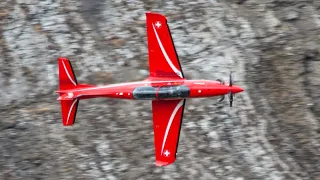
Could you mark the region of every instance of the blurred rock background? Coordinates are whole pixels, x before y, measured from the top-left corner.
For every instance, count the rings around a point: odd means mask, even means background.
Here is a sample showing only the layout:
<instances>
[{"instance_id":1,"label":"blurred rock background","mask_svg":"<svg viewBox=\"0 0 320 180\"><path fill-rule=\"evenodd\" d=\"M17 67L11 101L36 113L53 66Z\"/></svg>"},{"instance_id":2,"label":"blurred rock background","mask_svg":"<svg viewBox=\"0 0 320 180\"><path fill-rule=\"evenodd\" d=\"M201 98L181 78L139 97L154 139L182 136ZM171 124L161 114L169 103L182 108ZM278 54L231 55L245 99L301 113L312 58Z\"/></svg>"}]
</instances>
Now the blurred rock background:
<instances>
[{"instance_id":1,"label":"blurred rock background","mask_svg":"<svg viewBox=\"0 0 320 180\"><path fill-rule=\"evenodd\" d=\"M188 2L180 0L166 1L137 0L133 1L83 0L2 0L0 6L0 179L164 179L234 179L238 180L251 179L320 179L320 90L320 0L203 0ZM104 99L85 100L80 103L75 125L71 127L62 127L59 102L56 101L57 95L52 93L57 87L57 56L68 56L71 60L79 82L88 82L94 84L105 84L145 79L148 74L148 60L145 26L145 11L159 12L166 15L184 72L188 78L212 79L223 78L227 81L230 70L235 72L236 84L243 87L246 91L236 96L234 108L229 108L227 102L218 104L216 99L202 99L188 100L184 115L177 160L173 165L159 168L154 166L153 133L151 115L151 102Z\"/></svg>"}]
</instances>

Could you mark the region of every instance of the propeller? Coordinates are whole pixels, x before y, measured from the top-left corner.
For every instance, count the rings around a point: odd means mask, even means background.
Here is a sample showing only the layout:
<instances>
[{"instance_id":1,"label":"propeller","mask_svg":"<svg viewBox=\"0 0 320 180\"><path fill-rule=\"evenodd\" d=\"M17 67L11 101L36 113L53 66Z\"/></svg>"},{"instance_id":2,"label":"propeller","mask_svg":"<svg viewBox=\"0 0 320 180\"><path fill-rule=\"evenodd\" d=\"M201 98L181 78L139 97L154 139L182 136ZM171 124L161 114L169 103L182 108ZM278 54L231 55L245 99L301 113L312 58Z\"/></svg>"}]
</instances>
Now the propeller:
<instances>
[{"instance_id":1,"label":"propeller","mask_svg":"<svg viewBox=\"0 0 320 180\"><path fill-rule=\"evenodd\" d=\"M230 106L231 108L233 104L233 100L234 96L231 90L229 90L229 98ZM233 77L232 72L230 72L229 79L229 87L232 87L233 83Z\"/></svg>"},{"instance_id":2,"label":"propeller","mask_svg":"<svg viewBox=\"0 0 320 180\"><path fill-rule=\"evenodd\" d=\"M230 107L232 107L233 103L233 98L234 96L231 91L229 94Z\"/></svg>"},{"instance_id":3,"label":"propeller","mask_svg":"<svg viewBox=\"0 0 320 180\"><path fill-rule=\"evenodd\" d=\"M229 79L229 86L231 87L233 84L233 76L232 72L230 72Z\"/></svg>"},{"instance_id":4,"label":"propeller","mask_svg":"<svg viewBox=\"0 0 320 180\"><path fill-rule=\"evenodd\" d=\"M223 95L219 98L219 102L221 102L225 99L225 95ZM221 83L219 84L223 84L224 85L225 84L224 80L220 79L215 80Z\"/></svg>"},{"instance_id":5,"label":"propeller","mask_svg":"<svg viewBox=\"0 0 320 180\"><path fill-rule=\"evenodd\" d=\"M234 95L231 90L231 88L233 84L234 80L233 81L233 76L232 72L230 72L229 79L229 86L230 88L229 93L229 97L230 107L232 107L233 103ZM225 95L222 95L220 99L219 98L219 102L221 102L225 99ZM223 80L219 79L216 80L218 81L222 84L226 84L225 83Z\"/></svg>"}]
</instances>

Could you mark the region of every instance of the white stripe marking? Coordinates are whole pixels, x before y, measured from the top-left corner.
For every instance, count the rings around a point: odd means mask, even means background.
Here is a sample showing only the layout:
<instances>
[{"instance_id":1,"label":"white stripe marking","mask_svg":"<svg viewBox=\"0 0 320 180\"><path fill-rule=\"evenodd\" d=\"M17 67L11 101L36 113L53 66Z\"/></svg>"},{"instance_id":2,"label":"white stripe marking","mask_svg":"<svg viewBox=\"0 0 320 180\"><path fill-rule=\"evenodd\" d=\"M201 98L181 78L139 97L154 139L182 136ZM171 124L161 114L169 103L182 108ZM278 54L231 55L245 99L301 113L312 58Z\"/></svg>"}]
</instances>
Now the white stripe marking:
<instances>
[{"instance_id":1,"label":"white stripe marking","mask_svg":"<svg viewBox=\"0 0 320 180\"><path fill-rule=\"evenodd\" d=\"M166 131L164 137L164 141L163 139L161 154L163 154L164 145L165 145L167 137L169 131L173 120L177 112L183 104L184 100L182 99L175 108L172 113L166 128Z\"/></svg>"},{"instance_id":2,"label":"white stripe marking","mask_svg":"<svg viewBox=\"0 0 320 180\"><path fill-rule=\"evenodd\" d=\"M159 83L174 82L172 81L151 81L147 83L144 81L141 81L137 82L133 82L123 83L110 85L95 87L83 89L78 89L70 91L71 92L83 91L90 90L102 89L107 88L117 87L129 85L135 85L139 84L147 86L151 84L152 83ZM178 82L182 82L184 81L180 81Z\"/></svg>"},{"instance_id":3,"label":"white stripe marking","mask_svg":"<svg viewBox=\"0 0 320 180\"><path fill-rule=\"evenodd\" d=\"M67 70L66 66L65 65L64 61L62 61L65 71L70 81L76 86L76 83L75 82L71 77L68 71Z\"/></svg>"},{"instance_id":4,"label":"white stripe marking","mask_svg":"<svg viewBox=\"0 0 320 180\"><path fill-rule=\"evenodd\" d=\"M154 26L154 24L152 24L153 28L154 31L159 45L164 56L166 60L172 69L179 77L183 78L182 75L181 71L178 70L174 65L170 59L164 48L160 39L156 30Z\"/></svg>"},{"instance_id":5,"label":"white stripe marking","mask_svg":"<svg viewBox=\"0 0 320 180\"><path fill-rule=\"evenodd\" d=\"M74 106L78 100L77 98L72 104L69 110L68 116L67 119L66 125L68 125L68 123L72 110Z\"/></svg>"}]
</instances>

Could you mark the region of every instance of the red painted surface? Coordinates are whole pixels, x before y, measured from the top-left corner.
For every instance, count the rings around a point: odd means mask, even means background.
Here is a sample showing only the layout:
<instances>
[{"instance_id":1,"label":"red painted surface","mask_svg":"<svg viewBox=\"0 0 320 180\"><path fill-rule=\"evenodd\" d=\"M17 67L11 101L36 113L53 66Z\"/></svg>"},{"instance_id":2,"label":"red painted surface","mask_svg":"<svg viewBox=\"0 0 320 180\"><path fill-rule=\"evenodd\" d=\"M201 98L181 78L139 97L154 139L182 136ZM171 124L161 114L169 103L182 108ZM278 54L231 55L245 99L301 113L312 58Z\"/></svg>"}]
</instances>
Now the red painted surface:
<instances>
[{"instance_id":1,"label":"red painted surface","mask_svg":"<svg viewBox=\"0 0 320 180\"><path fill-rule=\"evenodd\" d=\"M148 46L149 59L150 77L166 77L179 78L183 78L182 72L178 58L170 32L167 22L166 17L160 14L153 13L149 12L150 13L146 13L146 24L147 28ZM180 76L176 73L177 71L181 72ZM171 64L167 62L171 60Z\"/></svg>"},{"instance_id":2,"label":"red painted surface","mask_svg":"<svg viewBox=\"0 0 320 180\"><path fill-rule=\"evenodd\" d=\"M171 163L175 161L176 157L176 152L178 143L182 117L183 113L184 103L185 100L178 99L180 100L162 101L158 101L156 100L152 101L153 119L154 137L155 147L156 161L156 165L163 166Z\"/></svg>"},{"instance_id":3,"label":"red painted surface","mask_svg":"<svg viewBox=\"0 0 320 180\"><path fill-rule=\"evenodd\" d=\"M239 86L222 84L218 81L204 80L187 80L183 77L183 73L179 62L165 17L162 15L154 13L147 13L147 29L149 57L150 75L146 80L142 81L124 83L101 86L97 86L85 84L78 84L70 62L67 58L62 57L58 59L59 75L59 90L55 91L60 95L58 99L61 103L62 120L64 126L69 126L74 124L75 117L79 100L91 98L103 97L108 98L131 99L141 99L133 95L135 89L143 89L138 93L146 93L152 102L153 116L154 136L156 160L156 165L161 166L168 165L175 161L179 138L180 129L183 115L183 111L186 98L200 98L225 95L230 93L234 94L244 91ZM159 92L165 89L164 93L169 95L163 99L163 93L161 100ZM178 94L178 96L173 95Z\"/></svg>"}]
</instances>

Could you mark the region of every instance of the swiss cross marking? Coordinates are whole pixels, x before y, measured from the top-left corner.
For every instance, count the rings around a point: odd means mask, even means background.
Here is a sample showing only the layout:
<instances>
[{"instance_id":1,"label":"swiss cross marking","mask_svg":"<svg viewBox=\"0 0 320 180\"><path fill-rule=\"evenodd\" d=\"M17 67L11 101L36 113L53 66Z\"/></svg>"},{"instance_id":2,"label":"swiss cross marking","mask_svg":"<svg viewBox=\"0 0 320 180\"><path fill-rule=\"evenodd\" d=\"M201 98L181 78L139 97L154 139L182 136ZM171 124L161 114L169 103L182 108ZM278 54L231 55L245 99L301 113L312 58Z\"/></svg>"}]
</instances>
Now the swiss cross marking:
<instances>
[{"instance_id":1,"label":"swiss cross marking","mask_svg":"<svg viewBox=\"0 0 320 180\"><path fill-rule=\"evenodd\" d=\"M162 25L158 20L155 25L157 28L160 28Z\"/></svg>"}]
</instances>

